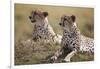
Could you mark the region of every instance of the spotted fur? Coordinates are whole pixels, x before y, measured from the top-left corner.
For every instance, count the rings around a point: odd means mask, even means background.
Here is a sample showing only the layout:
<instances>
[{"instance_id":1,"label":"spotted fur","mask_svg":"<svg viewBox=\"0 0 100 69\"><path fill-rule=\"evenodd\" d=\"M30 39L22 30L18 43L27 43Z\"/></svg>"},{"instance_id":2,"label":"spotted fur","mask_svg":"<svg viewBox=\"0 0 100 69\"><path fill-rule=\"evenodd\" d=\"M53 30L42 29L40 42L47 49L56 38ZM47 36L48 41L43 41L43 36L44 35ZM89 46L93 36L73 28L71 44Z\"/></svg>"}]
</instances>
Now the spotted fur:
<instances>
[{"instance_id":1,"label":"spotted fur","mask_svg":"<svg viewBox=\"0 0 100 69\"><path fill-rule=\"evenodd\" d=\"M54 60L54 61L58 59L59 57L64 56L64 61L68 62L67 61L69 62L71 58L74 54L78 52L83 52L81 53L86 52L90 55L93 54L94 54L94 44L93 39L86 37L81 34L79 29L78 28L76 24L76 20L75 22L76 18L74 15L70 16L65 15L61 17L61 22L58 24L61 26L63 30L63 35L61 43L62 48L60 49L62 50L57 51L53 57L50 58Z\"/></svg>"},{"instance_id":2,"label":"spotted fur","mask_svg":"<svg viewBox=\"0 0 100 69\"><path fill-rule=\"evenodd\" d=\"M48 22L47 15L48 17L48 12L44 12L39 10L36 10L31 12L31 16L29 16L29 18L34 25L33 36L33 40L43 39L48 40L52 40L58 43L62 42L61 41L62 36L61 36L57 34L56 35L54 31L53 30L53 29Z\"/></svg>"}]
</instances>

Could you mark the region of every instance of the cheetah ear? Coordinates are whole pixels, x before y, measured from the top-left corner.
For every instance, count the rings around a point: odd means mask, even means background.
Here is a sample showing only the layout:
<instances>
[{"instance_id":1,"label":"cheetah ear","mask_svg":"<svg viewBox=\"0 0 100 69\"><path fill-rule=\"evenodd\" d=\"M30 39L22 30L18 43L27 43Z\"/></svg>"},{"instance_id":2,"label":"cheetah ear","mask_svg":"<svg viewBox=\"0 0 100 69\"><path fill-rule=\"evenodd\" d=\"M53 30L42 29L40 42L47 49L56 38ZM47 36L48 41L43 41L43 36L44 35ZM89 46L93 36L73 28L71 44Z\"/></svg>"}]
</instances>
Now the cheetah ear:
<instances>
[{"instance_id":1,"label":"cheetah ear","mask_svg":"<svg viewBox=\"0 0 100 69\"><path fill-rule=\"evenodd\" d=\"M72 15L71 18L74 23L76 20L76 19L75 15Z\"/></svg>"},{"instance_id":2,"label":"cheetah ear","mask_svg":"<svg viewBox=\"0 0 100 69\"><path fill-rule=\"evenodd\" d=\"M48 12L43 12L43 14L46 18L48 16Z\"/></svg>"}]
</instances>

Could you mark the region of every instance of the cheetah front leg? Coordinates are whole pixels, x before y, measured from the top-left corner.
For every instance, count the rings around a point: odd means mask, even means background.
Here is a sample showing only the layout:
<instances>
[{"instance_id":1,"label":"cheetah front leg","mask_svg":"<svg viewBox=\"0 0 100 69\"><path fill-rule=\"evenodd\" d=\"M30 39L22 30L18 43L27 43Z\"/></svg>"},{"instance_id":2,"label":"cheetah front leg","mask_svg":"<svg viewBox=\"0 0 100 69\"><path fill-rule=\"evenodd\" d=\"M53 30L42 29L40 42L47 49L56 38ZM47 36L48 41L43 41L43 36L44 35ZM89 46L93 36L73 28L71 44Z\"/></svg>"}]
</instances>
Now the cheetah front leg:
<instances>
[{"instance_id":1,"label":"cheetah front leg","mask_svg":"<svg viewBox=\"0 0 100 69\"><path fill-rule=\"evenodd\" d=\"M70 59L75 55L73 54L77 53L77 50L75 48L73 51L72 49L72 53L71 51L65 58L64 61L66 62L70 62Z\"/></svg>"}]
</instances>

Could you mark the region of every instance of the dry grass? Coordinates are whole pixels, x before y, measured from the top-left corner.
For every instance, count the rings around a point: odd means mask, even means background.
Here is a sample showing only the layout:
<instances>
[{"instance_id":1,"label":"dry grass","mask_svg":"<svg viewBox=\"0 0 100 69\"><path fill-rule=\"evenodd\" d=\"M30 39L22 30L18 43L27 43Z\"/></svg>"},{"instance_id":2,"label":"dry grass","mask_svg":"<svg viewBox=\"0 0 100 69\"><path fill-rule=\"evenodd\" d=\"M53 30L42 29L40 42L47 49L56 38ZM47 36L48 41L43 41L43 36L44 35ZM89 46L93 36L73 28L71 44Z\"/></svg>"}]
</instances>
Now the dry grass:
<instances>
[{"instance_id":1,"label":"dry grass","mask_svg":"<svg viewBox=\"0 0 100 69\"><path fill-rule=\"evenodd\" d=\"M39 9L41 9L48 12L49 14L49 18L48 16L49 22L53 28L56 33L61 34L62 34L62 31L59 25L58 24L60 20L60 17L64 14L75 15L77 18L77 23L80 30L82 34L89 37L94 38L94 9L92 8L85 8L69 7L63 7L57 6L59 7L49 6L36 5L20 4L15 4L15 14L14 12L15 16L15 64L17 65L30 64L34 64L49 63L46 58L50 55L51 55L55 52L60 48L60 45L55 44L51 41L50 43L46 43L42 40L38 42L30 41L27 40L30 38L32 38L32 32L33 28L31 23L29 19L28 20L28 16L29 16L31 11L38 8ZM74 62L79 61L90 61L94 60L94 56L90 56L85 54L81 54L80 53L76 54L71 60Z\"/></svg>"},{"instance_id":2,"label":"dry grass","mask_svg":"<svg viewBox=\"0 0 100 69\"><path fill-rule=\"evenodd\" d=\"M17 43L15 43L20 45L15 45L15 62L16 60L15 64L17 65L22 64L39 64L43 62L44 60L45 62L43 63L47 63L46 57L47 58L49 56L54 54L60 47L60 46L56 44L52 41L48 42L48 43L43 40L35 42L32 40L21 40Z\"/></svg>"}]
</instances>

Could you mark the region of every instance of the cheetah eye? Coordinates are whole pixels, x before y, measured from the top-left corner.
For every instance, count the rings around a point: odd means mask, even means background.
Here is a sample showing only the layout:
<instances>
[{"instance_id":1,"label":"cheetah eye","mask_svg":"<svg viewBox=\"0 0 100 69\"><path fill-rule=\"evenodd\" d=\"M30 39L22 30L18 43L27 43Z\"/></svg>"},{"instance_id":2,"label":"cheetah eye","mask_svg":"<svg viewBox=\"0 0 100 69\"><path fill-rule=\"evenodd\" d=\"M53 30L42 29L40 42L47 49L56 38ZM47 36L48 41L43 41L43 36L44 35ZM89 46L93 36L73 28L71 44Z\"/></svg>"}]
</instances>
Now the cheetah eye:
<instances>
[{"instance_id":1,"label":"cheetah eye","mask_svg":"<svg viewBox=\"0 0 100 69\"><path fill-rule=\"evenodd\" d=\"M65 16L64 21L68 19L66 18Z\"/></svg>"},{"instance_id":2,"label":"cheetah eye","mask_svg":"<svg viewBox=\"0 0 100 69\"><path fill-rule=\"evenodd\" d=\"M35 10L34 15L37 15L37 12Z\"/></svg>"}]
</instances>

